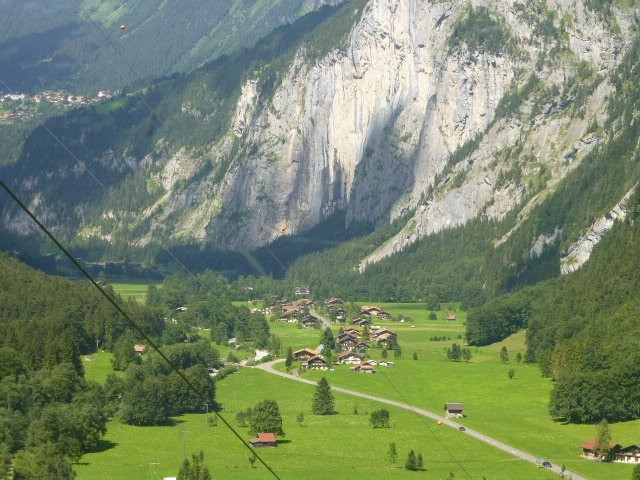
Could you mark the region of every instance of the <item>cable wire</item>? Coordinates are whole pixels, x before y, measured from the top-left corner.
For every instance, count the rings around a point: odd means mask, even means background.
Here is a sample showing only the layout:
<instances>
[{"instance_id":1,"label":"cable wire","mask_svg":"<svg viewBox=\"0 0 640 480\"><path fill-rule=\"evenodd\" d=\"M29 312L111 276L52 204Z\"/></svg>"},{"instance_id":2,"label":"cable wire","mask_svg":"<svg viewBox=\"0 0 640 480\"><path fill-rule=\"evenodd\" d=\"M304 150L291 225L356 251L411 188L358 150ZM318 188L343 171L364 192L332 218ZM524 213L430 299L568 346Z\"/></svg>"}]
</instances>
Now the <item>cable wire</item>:
<instances>
[{"instance_id":1,"label":"cable wire","mask_svg":"<svg viewBox=\"0 0 640 480\"><path fill-rule=\"evenodd\" d=\"M12 198L19 206L36 224L62 252L90 282L126 320L133 329L144 338L147 343L152 347L169 366L172 370L178 374L182 380L188 387L192 391L202 400L206 400L205 396L191 383L184 373L179 370L159 348L156 344L129 316L122 308L102 287L79 262L38 219L18 196L0 179L0 185ZM277 480L281 480L277 473L254 450L219 412L215 411L213 412L238 439L263 465Z\"/></svg>"}]
</instances>

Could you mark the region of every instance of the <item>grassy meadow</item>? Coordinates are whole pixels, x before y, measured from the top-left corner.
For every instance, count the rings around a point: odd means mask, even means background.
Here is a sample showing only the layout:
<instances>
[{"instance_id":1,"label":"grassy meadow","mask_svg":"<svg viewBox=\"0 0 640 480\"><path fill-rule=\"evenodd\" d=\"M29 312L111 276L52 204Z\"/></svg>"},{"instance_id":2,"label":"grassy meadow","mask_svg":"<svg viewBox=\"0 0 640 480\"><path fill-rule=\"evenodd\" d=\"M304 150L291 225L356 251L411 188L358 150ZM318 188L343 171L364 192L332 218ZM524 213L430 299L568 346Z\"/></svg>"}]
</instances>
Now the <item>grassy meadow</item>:
<instances>
[{"instance_id":1,"label":"grassy meadow","mask_svg":"<svg viewBox=\"0 0 640 480\"><path fill-rule=\"evenodd\" d=\"M273 376L263 371L246 368L218 383L218 398L224 406L223 415L248 439L248 428L236 426L235 414L265 398L277 400L281 409L286 436L276 449L259 449L259 454L285 479L326 480L369 479L373 480L429 478L433 480L450 478L451 471L457 479L467 478L462 468L474 479L481 480L484 476L489 480L533 480L554 478L549 472L522 461L515 460L508 455L451 429L434 427L422 423L410 412L343 395L336 395L338 415L314 416L310 410L313 387ZM175 417L174 425L158 427L133 427L111 420L102 451L85 455L75 467L79 480L153 480L176 475L184 455L203 450L214 479L222 480L265 480L271 477L260 465L250 468L249 454L223 425L208 427L204 413ZM382 407L390 410L393 427L389 429L374 429L369 425L368 413ZM426 472L407 472L402 467L410 448L422 453L425 459ZM395 465L391 465L386 454L390 442L396 442L399 456ZM299 426L294 417L302 411L306 420ZM352 412L357 405L358 415ZM442 444L446 445L451 453L444 449Z\"/></svg>"},{"instance_id":2,"label":"grassy meadow","mask_svg":"<svg viewBox=\"0 0 640 480\"><path fill-rule=\"evenodd\" d=\"M124 299L133 298L137 301L141 303L145 303L147 288L152 283L140 281L142 282L118 283L109 283L119 295Z\"/></svg>"},{"instance_id":3,"label":"grassy meadow","mask_svg":"<svg viewBox=\"0 0 640 480\"><path fill-rule=\"evenodd\" d=\"M317 381L324 374L332 384L401 401L441 413L445 402L464 402L466 417L461 423L544 459L552 461L593 480L627 480L631 475L631 465L591 463L580 457L580 444L587 439L595 437L596 426L564 424L552 421L547 410L551 381L541 377L537 365L517 364L515 354L526 350L525 332L520 332L498 343L485 347L471 347L472 358L470 363L446 361L446 351L454 342L462 345L466 315L455 304L438 313L438 320L429 320L425 304L365 302L379 306L406 322L373 320L375 324L397 331L403 357L397 358L389 351L388 358L396 363L395 367L379 367L376 376L352 373L347 366L336 366L332 372L307 372L304 377ZM278 399L283 413L288 443L260 451L282 474L282 478L335 479L365 478L369 479L410 478L449 479L450 471L458 478L468 478L442 446L442 441L475 480L554 478L546 472L447 428L438 428L432 420L418 419L410 412L343 395L337 396L339 416L315 417L309 412L313 387L272 376L265 372L246 368L218 383L218 398L224 406L224 413L233 423L236 412L266 398ZM269 478L262 468L251 468L247 455L223 426L207 427L204 415L185 415L175 419L175 425L160 427L132 427L111 420L102 451L85 455L76 469L80 480L123 479L152 479L175 475L183 454L203 450L216 479L248 479ZM281 339L283 350L318 346L321 330L299 328L294 324L270 322L271 332ZM98 352L92 362L83 361L87 378L102 382L111 371L110 353ZM624 444L640 442L640 421L612 424L612 440ZM394 425L392 429L373 430L369 426L366 414L376 408L390 408ZM427 466L427 474L407 472L400 467L410 447L424 454ZM390 465L385 455L390 441L397 443L400 456L396 466ZM511 358L506 365L500 361L499 352L503 345L507 347ZM383 350L374 348L369 351L371 358L381 359ZM302 426L296 424L295 415L303 411L306 419ZM216 345L224 359L230 349ZM456 321L445 320L449 313L456 313ZM245 358L252 354L238 350L238 357ZM511 380L507 374L510 369L516 370ZM360 414L353 415L354 404ZM433 342L432 337L447 337Z\"/></svg>"},{"instance_id":4,"label":"grassy meadow","mask_svg":"<svg viewBox=\"0 0 640 480\"><path fill-rule=\"evenodd\" d=\"M104 384L108 375L115 373L118 375L124 375L124 372L115 372L112 368L111 360L113 356L112 352L101 351L88 355L81 356L82 363L84 368L84 373L85 379L95 381L101 384Z\"/></svg>"},{"instance_id":5,"label":"grassy meadow","mask_svg":"<svg viewBox=\"0 0 640 480\"><path fill-rule=\"evenodd\" d=\"M550 418L547 407L552 381L542 377L537 365L516 364L515 354L526 350L524 332L520 332L498 343L485 347L470 347L473 355L470 363L446 361L446 350L453 343L465 343L457 338L464 333L464 312L456 312L458 319L454 322L445 321L440 311L436 321L427 320L424 306L407 304L390 304L372 303L396 315L401 312L412 319L413 323L404 323L374 320L374 324L387 327L397 332L403 358L396 359L391 351L387 358L397 364L393 367L379 367L377 375L365 375L351 372L347 366L336 366L332 373L308 372L303 376L317 381L324 373L332 384L402 401L438 412L442 411L445 402L464 402L466 418L460 422L523 450L566 467L591 479L606 480L625 480L631 477L631 465L605 464L583 460L580 456L580 445L589 438L595 438L597 428L593 425L577 425L555 422ZM640 421L612 424L612 439L622 444L638 443L640 439ZM510 354L509 364L502 364L498 355L502 346L506 346ZM381 358L382 350L373 348L368 352L372 358ZM447 336L452 340L428 341L432 336ZM508 372L511 368L515 370L515 378L509 379ZM418 353L418 360L413 360L413 352Z\"/></svg>"}]
</instances>

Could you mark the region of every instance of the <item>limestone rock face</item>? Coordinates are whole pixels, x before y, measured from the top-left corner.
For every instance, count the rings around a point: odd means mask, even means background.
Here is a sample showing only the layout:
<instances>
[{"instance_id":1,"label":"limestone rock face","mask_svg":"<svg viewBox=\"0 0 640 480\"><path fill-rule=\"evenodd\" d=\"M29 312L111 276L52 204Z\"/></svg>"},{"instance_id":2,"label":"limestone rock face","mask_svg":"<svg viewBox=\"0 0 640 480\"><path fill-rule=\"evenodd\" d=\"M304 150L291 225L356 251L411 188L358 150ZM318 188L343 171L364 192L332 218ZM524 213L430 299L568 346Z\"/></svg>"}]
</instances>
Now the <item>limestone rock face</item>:
<instances>
[{"instance_id":1,"label":"limestone rock face","mask_svg":"<svg viewBox=\"0 0 640 480\"><path fill-rule=\"evenodd\" d=\"M135 220L141 225L133 242L144 246L158 235L176 241L202 241L224 250L257 248L284 235L296 234L313 227L338 210L345 210L348 222L365 221L378 225L408 216L404 229L359 263L361 269L403 249L419 239L477 218L501 219L517 208L518 214L513 230L601 140L595 125L605 122L606 97L613 89L606 75L620 62L631 41L634 9L615 10L615 20L601 18L585 6L585 1L547 0L550 22L546 32L540 25L543 14L527 1L499 0L368 0L353 17L353 27L339 47L317 57L303 41L278 74L275 86L266 84L258 71L245 78L230 118L229 128L215 143L194 149L154 145L155 152L137 162L135 171L148 173L150 182L162 188L162 195ZM500 45L480 44L464 40L474 32L462 32L454 42L451 36L470 14L469 6L493 19L492 29L504 32ZM575 81L578 68L591 70L577 106ZM112 241L112 234L86 224L78 234ZM183 104L180 111L197 119L203 115L195 104ZM342 2L317 0L317 4Z\"/></svg>"},{"instance_id":2,"label":"limestone rock face","mask_svg":"<svg viewBox=\"0 0 640 480\"><path fill-rule=\"evenodd\" d=\"M577 270L590 258L593 249L613 226L617 220L623 220L627 217L626 203L637 187L637 183L614 207L611 211L596 220L593 224L581 237L581 238L571 245L565 254L561 257L560 264L560 269L562 274L567 274Z\"/></svg>"},{"instance_id":3,"label":"limestone rock face","mask_svg":"<svg viewBox=\"0 0 640 480\"><path fill-rule=\"evenodd\" d=\"M452 46L449 40L454 24L467 12L460 2L418 0L370 0L348 39L347 47L310 63L302 46L267 105L260 104L258 79L248 79L237 105L231 135L252 148L247 159L233 164L221 185L208 194L216 198L220 209L201 209L206 218L193 222L206 228L184 234L198 236L222 248L253 248L280 237L282 225L287 227L287 234L307 230L338 209L346 209L348 221L365 220L380 224L408 214L414 218L395 238L362 262L360 269L403 248L422 237L461 224L480 215L500 219L531 193L520 182L498 182L514 158L495 160L499 153L523 142L536 159L521 167L532 175L541 163L551 174L546 187L553 187L598 141L584 142L589 121L546 110L527 121L494 118L501 98L511 89L521 87L533 71L548 84L560 84L572 73L566 63L536 71L535 64L548 48L535 37L532 24L516 12L515 2L473 1L474 7L487 7L514 37L516 50L492 53L485 49L471 50L464 45ZM595 72L607 72L617 64L628 43L626 35L615 36L580 2L552 2L559 16L572 16L567 45L575 59L591 63ZM477 149L447 173L446 165L454 151L484 133ZM589 95L588 109L600 117L610 87L605 81ZM532 108L525 100L522 109Z\"/></svg>"}]
</instances>

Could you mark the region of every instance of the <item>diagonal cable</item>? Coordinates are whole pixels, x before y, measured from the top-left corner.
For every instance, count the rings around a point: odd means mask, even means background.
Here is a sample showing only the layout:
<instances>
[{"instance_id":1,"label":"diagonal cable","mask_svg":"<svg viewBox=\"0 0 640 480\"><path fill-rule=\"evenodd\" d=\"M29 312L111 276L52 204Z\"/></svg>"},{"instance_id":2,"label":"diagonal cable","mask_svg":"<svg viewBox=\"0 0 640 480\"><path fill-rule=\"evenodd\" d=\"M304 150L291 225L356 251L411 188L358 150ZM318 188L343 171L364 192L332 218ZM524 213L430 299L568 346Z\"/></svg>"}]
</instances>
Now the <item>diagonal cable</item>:
<instances>
[{"instance_id":1,"label":"diagonal cable","mask_svg":"<svg viewBox=\"0 0 640 480\"><path fill-rule=\"evenodd\" d=\"M20 207L64 254L91 283L126 320L133 329L142 336L145 340L161 357L169 366L172 370L176 372L187 386L192 391L202 400L206 400L203 394L189 380L168 358L159 348L153 340L145 333L143 329L136 324L122 308L102 287L79 262L37 218L17 195L0 179L0 185L12 198ZM281 480L277 473L265 462L219 412L215 411L213 412L238 439L263 465L277 480Z\"/></svg>"}]
</instances>

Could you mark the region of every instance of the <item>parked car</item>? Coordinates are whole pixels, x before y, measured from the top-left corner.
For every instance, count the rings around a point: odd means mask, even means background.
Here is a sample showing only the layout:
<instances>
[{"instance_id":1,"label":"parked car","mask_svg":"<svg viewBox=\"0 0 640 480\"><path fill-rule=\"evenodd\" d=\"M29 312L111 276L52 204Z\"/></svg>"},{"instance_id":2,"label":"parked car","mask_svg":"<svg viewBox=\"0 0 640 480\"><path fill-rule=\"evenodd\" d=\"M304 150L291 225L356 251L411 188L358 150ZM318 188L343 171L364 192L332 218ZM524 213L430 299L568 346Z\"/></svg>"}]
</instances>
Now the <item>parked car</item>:
<instances>
[{"instance_id":1,"label":"parked car","mask_svg":"<svg viewBox=\"0 0 640 480\"><path fill-rule=\"evenodd\" d=\"M548 461L543 461L542 464L543 467L550 468L552 467L552 464Z\"/></svg>"},{"instance_id":2,"label":"parked car","mask_svg":"<svg viewBox=\"0 0 640 480\"><path fill-rule=\"evenodd\" d=\"M467 429L463 426L460 426L459 429L461 432L465 432L466 430Z\"/></svg>"}]
</instances>

